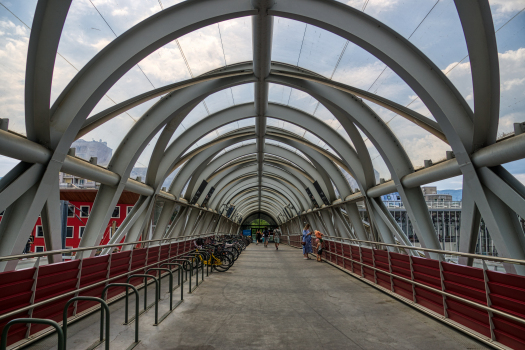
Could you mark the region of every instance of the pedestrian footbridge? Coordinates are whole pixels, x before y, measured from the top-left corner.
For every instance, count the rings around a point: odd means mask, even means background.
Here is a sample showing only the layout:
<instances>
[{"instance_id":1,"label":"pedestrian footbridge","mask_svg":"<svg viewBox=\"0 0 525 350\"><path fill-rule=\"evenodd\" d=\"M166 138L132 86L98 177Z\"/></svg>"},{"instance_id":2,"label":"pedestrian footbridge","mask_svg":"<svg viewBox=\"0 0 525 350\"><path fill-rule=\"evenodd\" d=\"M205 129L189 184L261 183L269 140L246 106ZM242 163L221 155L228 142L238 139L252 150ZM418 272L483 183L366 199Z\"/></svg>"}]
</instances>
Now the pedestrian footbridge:
<instances>
[{"instance_id":1,"label":"pedestrian footbridge","mask_svg":"<svg viewBox=\"0 0 525 350\"><path fill-rule=\"evenodd\" d=\"M274 349L309 348L424 349L525 348L525 85L524 1L453 0L185 0L111 1L29 0L0 2L0 270L0 348L66 349ZM302 258L301 234L306 226L324 233L322 263ZM281 249L247 243L254 231L267 227L281 231Z\"/></svg>"},{"instance_id":2,"label":"pedestrian footbridge","mask_svg":"<svg viewBox=\"0 0 525 350\"><path fill-rule=\"evenodd\" d=\"M248 244L228 269L212 264L198 264L205 250L194 249L193 239L97 257L24 269L0 274L0 326L9 325L2 335L2 347L37 349L63 349L65 340L68 349L233 349L290 349L294 348L367 349L443 349L522 348L524 316L520 307L523 302L523 277L402 254L358 242L354 244L329 238L325 239L324 262L303 259L298 236L284 236L278 250L272 242L268 246ZM126 283L130 283L129 296L125 292ZM148 276L148 284L144 285L144 276ZM101 304L106 313L101 315ZM204 242L210 235L203 235Z\"/></svg>"}]
</instances>

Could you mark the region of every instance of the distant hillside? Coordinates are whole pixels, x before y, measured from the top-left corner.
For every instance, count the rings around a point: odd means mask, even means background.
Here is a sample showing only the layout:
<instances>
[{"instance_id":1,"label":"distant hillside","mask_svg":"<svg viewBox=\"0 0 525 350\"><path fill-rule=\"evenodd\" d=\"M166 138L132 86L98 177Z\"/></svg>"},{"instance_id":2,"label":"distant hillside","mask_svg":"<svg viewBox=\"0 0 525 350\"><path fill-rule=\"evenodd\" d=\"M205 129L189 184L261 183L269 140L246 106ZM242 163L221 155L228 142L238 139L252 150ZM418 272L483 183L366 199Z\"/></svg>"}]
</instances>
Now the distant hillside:
<instances>
[{"instance_id":1,"label":"distant hillside","mask_svg":"<svg viewBox=\"0 0 525 350\"><path fill-rule=\"evenodd\" d=\"M452 195L453 201L462 201L462 189L454 190L450 190L437 190L438 194L447 194Z\"/></svg>"}]
</instances>

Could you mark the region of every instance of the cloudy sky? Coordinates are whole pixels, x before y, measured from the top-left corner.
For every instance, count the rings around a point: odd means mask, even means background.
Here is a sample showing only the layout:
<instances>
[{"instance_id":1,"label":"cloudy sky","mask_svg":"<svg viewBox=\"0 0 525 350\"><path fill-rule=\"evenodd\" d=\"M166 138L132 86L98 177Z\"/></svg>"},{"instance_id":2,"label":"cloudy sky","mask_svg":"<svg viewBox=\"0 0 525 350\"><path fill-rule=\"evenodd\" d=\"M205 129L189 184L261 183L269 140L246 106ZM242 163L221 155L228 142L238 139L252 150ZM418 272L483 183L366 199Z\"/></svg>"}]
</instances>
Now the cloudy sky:
<instances>
[{"instance_id":1,"label":"cloudy sky","mask_svg":"<svg viewBox=\"0 0 525 350\"><path fill-rule=\"evenodd\" d=\"M432 119L430 112L406 84L380 61L359 47L331 33L303 23L275 17L272 60L300 66L340 82L364 89L407 106ZM161 48L142 61L113 86L92 112L94 114L145 91L190 78L225 65L252 60L251 18L240 18L210 26L189 34ZM344 2L380 20L410 40L443 70L472 107L473 101L469 58L459 19L452 0L351 0ZM180 1L170 0L73 0L61 39L53 77L52 98L53 102L72 78L93 56L118 36L142 20ZM513 131L513 122L525 122L525 0L490 0L497 40L501 74L501 107L498 135ZM10 130L25 134L24 111L24 83L27 48L36 0L0 0L0 76L3 83L0 87L0 118L10 118ZM386 121L405 148L415 167L422 167L424 159L441 160L450 148L428 132L383 108L370 103L371 107ZM233 105L253 101L253 85L249 84L216 93L195 108L178 129L172 139L199 120L215 112ZM325 107L305 93L277 85L270 85L270 101L289 105L315 115L348 139L345 131ZM137 119L155 103L156 99L130 110L84 136L86 140L104 140L114 151ZM366 140L376 169L382 178L389 179L390 175L384 162L370 141ZM200 144L231 129L254 124L252 118L224 127L208 135ZM519 180L525 183L525 160L505 165ZM4 175L18 162L0 155L0 176ZM439 182L439 188L461 189L461 177ZM155 142L155 137L135 165L146 167ZM321 146L328 147L312 134L290 125L284 125Z\"/></svg>"}]
</instances>

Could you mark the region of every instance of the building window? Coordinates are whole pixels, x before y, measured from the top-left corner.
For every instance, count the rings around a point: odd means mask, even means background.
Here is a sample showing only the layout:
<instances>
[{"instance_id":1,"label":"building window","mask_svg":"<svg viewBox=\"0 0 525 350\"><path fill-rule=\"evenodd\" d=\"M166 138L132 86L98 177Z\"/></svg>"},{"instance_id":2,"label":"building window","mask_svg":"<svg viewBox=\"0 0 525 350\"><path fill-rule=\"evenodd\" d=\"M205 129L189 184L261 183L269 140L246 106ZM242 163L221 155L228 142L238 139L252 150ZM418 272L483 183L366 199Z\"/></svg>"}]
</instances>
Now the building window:
<instances>
[{"instance_id":1,"label":"building window","mask_svg":"<svg viewBox=\"0 0 525 350\"><path fill-rule=\"evenodd\" d=\"M80 216L83 217L89 217L89 214L90 210L89 206L80 206Z\"/></svg>"},{"instance_id":2,"label":"building window","mask_svg":"<svg viewBox=\"0 0 525 350\"><path fill-rule=\"evenodd\" d=\"M36 232L35 236L38 237L44 237L43 227L41 226L37 226L36 228Z\"/></svg>"},{"instance_id":3,"label":"building window","mask_svg":"<svg viewBox=\"0 0 525 350\"><path fill-rule=\"evenodd\" d=\"M69 226L67 227L66 228L66 238L73 238L74 236L74 227L70 226Z\"/></svg>"},{"instance_id":4,"label":"building window","mask_svg":"<svg viewBox=\"0 0 525 350\"><path fill-rule=\"evenodd\" d=\"M75 215L75 207L73 205L69 204L68 205L68 211L67 216L70 217L74 217Z\"/></svg>"},{"instance_id":5,"label":"building window","mask_svg":"<svg viewBox=\"0 0 525 350\"><path fill-rule=\"evenodd\" d=\"M45 252L44 251L44 246L35 246L35 253Z\"/></svg>"},{"instance_id":6,"label":"building window","mask_svg":"<svg viewBox=\"0 0 525 350\"><path fill-rule=\"evenodd\" d=\"M127 213L129 216L129 214L133 208L135 206L128 206L127 209Z\"/></svg>"},{"instance_id":7,"label":"building window","mask_svg":"<svg viewBox=\"0 0 525 350\"><path fill-rule=\"evenodd\" d=\"M112 214L112 218L120 218L120 207L116 206Z\"/></svg>"},{"instance_id":8,"label":"building window","mask_svg":"<svg viewBox=\"0 0 525 350\"><path fill-rule=\"evenodd\" d=\"M81 226L83 227L79 227L79 238L82 238L84 233L85 227L86 226Z\"/></svg>"}]
</instances>

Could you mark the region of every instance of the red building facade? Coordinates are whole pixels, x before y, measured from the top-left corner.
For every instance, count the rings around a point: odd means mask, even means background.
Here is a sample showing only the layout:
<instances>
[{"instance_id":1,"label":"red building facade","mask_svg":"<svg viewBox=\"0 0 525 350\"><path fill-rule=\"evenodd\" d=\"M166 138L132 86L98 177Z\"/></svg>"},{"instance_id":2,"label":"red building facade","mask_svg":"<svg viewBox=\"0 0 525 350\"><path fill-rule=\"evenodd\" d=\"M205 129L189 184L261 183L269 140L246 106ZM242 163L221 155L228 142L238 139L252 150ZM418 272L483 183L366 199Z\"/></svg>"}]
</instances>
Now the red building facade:
<instances>
[{"instance_id":1,"label":"red building facade","mask_svg":"<svg viewBox=\"0 0 525 350\"><path fill-rule=\"evenodd\" d=\"M97 193L97 189L62 189L60 199L68 204L67 217L67 224L65 234L65 248L78 248ZM124 192L121 196L117 205L113 211L112 217L104 232L103 236L99 245L107 244L112 235L122 223L138 199L138 195L128 192ZM45 251L45 247L43 231L40 217L39 217L31 233L34 239L32 246L31 244L30 252L40 252ZM2 219L3 213L0 213L0 222Z\"/></svg>"}]
</instances>

